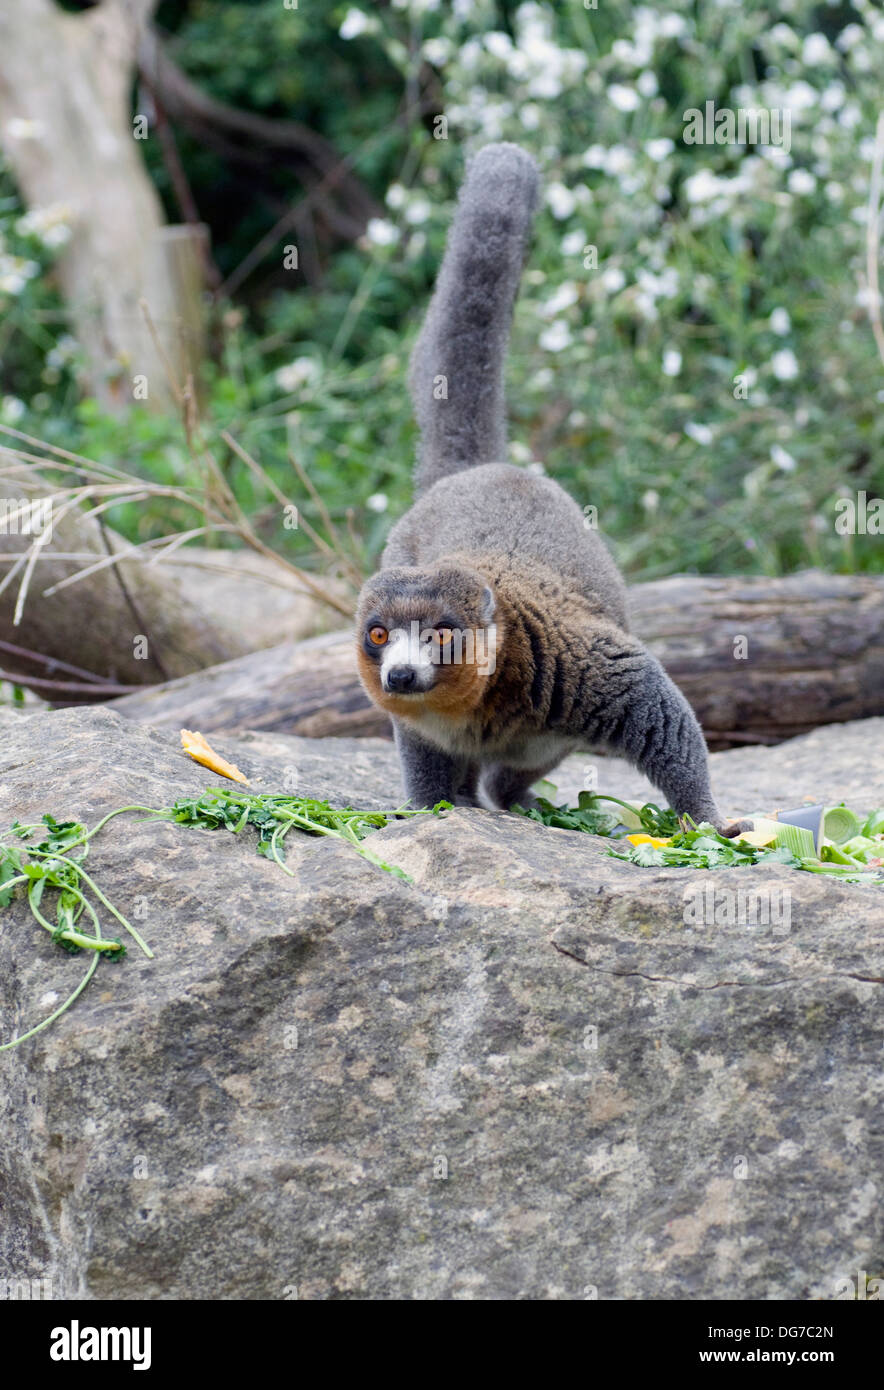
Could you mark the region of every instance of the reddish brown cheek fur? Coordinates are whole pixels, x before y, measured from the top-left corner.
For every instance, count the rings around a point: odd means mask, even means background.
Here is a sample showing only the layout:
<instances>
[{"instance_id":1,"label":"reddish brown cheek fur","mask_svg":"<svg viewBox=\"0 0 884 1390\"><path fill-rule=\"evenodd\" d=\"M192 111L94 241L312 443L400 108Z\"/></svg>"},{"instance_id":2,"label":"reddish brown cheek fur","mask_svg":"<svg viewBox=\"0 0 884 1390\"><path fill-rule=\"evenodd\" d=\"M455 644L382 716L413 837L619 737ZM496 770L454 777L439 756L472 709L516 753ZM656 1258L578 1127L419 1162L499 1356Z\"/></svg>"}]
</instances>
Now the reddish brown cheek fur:
<instances>
[{"instance_id":1,"label":"reddish brown cheek fur","mask_svg":"<svg viewBox=\"0 0 884 1390\"><path fill-rule=\"evenodd\" d=\"M440 668L436 684L418 701L411 697L401 697L384 692L381 686L379 667L360 646L357 651L357 664L362 683L373 702L390 713L419 717L422 710L451 718L463 717L470 713L480 704L487 685L487 679L475 664L463 664Z\"/></svg>"}]
</instances>

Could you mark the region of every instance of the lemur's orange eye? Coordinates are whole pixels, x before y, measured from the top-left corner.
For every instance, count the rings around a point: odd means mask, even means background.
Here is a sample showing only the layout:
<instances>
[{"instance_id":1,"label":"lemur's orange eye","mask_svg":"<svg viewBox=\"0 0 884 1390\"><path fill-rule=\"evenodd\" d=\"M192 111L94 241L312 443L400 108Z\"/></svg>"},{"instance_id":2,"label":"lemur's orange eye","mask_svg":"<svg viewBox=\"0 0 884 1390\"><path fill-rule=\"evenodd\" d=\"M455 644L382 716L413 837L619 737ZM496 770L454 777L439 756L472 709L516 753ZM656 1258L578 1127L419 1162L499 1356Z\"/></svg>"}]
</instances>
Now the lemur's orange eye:
<instances>
[{"instance_id":1,"label":"lemur's orange eye","mask_svg":"<svg viewBox=\"0 0 884 1390\"><path fill-rule=\"evenodd\" d=\"M435 639L440 646L446 646L453 640L453 630L449 627L442 627L435 629L434 634Z\"/></svg>"},{"instance_id":2,"label":"lemur's orange eye","mask_svg":"<svg viewBox=\"0 0 884 1390\"><path fill-rule=\"evenodd\" d=\"M371 643L376 646L382 646L387 642L388 636L388 631L383 626L375 625L369 629L368 636Z\"/></svg>"}]
</instances>

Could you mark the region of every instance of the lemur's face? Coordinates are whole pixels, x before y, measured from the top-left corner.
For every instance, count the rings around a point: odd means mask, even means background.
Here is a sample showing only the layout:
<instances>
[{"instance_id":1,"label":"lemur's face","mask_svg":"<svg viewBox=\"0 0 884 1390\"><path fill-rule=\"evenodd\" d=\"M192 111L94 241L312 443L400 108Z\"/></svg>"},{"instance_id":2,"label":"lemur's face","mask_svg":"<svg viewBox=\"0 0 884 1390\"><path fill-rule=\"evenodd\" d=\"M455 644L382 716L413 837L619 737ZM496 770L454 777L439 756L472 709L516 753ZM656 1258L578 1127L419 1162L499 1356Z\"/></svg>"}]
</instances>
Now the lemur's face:
<instances>
[{"instance_id":1,"label":"lemur's face","mask_svg":"<svg viewBox=\"0 0 884 1390\"><path fill-rule=\"evenodd\" d=\"M486 679L495 669L497 637L494 596L482 577L467 569L447 565L423 569L401 567L380 572L365 584L360 599L357 621L357 653L361 679L373 702L393 714L416 715L422 710L454 717L475 707L483 697Z\"/></svg>"}]
</instances>

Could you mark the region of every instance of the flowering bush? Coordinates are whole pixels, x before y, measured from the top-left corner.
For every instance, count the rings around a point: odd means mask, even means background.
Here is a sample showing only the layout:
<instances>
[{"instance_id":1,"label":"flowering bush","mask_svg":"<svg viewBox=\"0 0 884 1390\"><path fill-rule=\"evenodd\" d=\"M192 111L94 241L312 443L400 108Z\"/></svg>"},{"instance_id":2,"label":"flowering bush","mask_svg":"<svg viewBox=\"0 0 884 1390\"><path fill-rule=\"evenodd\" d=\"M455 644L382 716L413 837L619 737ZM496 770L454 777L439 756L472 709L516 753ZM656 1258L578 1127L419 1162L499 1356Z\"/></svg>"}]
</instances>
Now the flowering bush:
<instances>
[{"instance_id":1,"label":"flowering bush","mask_svg":"<svg viewBox=\"0 0 884 1390\"><path fill-rule=\"evenodd\" d=\"M880 73L884 65L884 15L870 3L854 6L862 21L845 25L841 11L828 13L803 0L774 8L722 0L713 5L588 9L579 4L523 4L514 11L512 33L493 27L494 6L412 4L434 28L421 52L444 75L448 137L424 164L423 178L432 187L451 160L491 139L514 139L536 154L545 178L545 205L517 313L510 381L514 458L537 458L584 503L594 503L628 570L645 577L684 567L778 571L806 563L884 569L884 547L878 539L835 535L837 497L884 490L884 369L869 326L866 233ZM790 140L773 143L686 143L688 111L761 109L787 116ZM450 215L433 200L431 227L409 228L412 199L425 207L425 184L387 204L410 249Z\"/></svg>"}]
</instances>

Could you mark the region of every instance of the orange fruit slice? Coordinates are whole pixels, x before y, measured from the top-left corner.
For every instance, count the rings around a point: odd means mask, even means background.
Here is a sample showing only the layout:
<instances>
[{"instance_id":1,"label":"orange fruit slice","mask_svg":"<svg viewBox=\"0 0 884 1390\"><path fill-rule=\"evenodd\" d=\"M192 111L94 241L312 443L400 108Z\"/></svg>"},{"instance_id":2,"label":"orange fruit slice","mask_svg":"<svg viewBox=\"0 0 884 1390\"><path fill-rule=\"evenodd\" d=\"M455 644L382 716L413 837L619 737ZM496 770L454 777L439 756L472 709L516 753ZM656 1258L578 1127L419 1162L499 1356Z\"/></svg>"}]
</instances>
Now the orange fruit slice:
<instances>
[{"instance_id":1,"label":"orange fruit slice","mask_svg":"<svg viewBox=\"0 0 884 1390\"><path fill-rule=\"evenodd\" d=\"M234 781L248 785L248 780L239 769L215 752L200 733L182 729L181 734L182 748L197 762L222 776Z\"/></svg>"}]
</instances>

